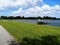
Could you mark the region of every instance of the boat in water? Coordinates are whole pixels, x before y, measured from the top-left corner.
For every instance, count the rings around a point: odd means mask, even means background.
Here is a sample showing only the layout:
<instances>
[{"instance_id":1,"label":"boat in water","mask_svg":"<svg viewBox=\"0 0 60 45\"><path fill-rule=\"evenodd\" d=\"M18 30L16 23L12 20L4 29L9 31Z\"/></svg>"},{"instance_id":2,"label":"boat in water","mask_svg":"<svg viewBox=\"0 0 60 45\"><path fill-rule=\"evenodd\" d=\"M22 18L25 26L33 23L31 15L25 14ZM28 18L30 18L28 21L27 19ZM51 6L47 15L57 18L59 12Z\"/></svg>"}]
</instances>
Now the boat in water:
<instances>
[{"instance_id":1,"label":"boat in water","mask_svg":"<svg viewBox=\"0 0 60 45\"><path fill-rule=\"evenodd\" d=\"M43 20L38 19L37 22L37 24L48 24L48 23L43 21Z\"/></svg>"}]
</instances>

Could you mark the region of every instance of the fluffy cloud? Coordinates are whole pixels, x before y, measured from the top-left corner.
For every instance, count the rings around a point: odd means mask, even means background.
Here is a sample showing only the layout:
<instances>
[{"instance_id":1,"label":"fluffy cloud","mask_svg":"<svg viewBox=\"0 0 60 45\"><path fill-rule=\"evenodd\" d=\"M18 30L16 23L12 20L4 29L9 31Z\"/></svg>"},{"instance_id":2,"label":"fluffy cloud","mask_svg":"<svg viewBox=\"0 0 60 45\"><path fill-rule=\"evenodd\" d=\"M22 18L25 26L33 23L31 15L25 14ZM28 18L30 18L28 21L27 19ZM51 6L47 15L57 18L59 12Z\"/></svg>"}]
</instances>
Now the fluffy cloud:
<instances>
[{"instance_id":1,"label":"fluffy cloud","mask_svg":"<svg viewBox=\"0 0 60 45\"><path fill-rule=\"evenodd\" d=\"M35 5L39 2L42 2L44 0L15 0L15 3L18 5L22 5L20 6L25 5L23 6Z\"/></svg>"},{"instance_id":2,"label":"fluffy cloud","mask_svg":"<svg viewBox=\"0 0 60 45\"><path fill-rule=\"evenodd\" d=\"M42 6L42 9L45 10L51 10L51 7L50 6L45 4L45 5Z\"/></svg>"},{"instance_id":3,"label":"fluffy cloud","mask_svg":"<svg viewBox=\"0 0 60 45\"><path fill-rule=\"evenodd\" d=\"M13 12L14 15L19 15L23 16L21 15L26 16L54 16L54 14L60 14L60 6L58 5L56 5L52 7L48 5L44 4L46 5L44 5L40 7L41 6L37 6L30 8L29 7L26 11L25 9L21 8L18 10Z\"/></svg>"},{"instance_id":4,"label":"fluffy cloud","mask_svg":"<svg viewBox=\"0 0 60 45\"><path fill-rule=\"evenodd\" d=\"M27 6L25 7L29 6L33 6L37 5L38 2L42 2L44 0L0 0L0 10L12 7L24 6L22 7Z\"/></svg>"},{"instance_id":5,"label":"fluffy cloud","mask_svg":"<svg viewBox=\"0 0 60 45\"><path fill-rule=\"evenodd\" d=\"M20 7L20 8L12 13L12 15L16 15L25 16L54 16L52 15L56 14L60 15L60 6L59 5L51 6L48 5L43 2L43 0L7 0L3 1L5 0L0 0L0 11L3 10L7 9L13 7L11 8L19 7ZM24 7L27 8L27 9L24 9ZM40 7L40 5L41 5L41 6ZM29 7L30 8L28 8L28 7Z\"/></svg>"},{"instance_id":6,"label":"fluffy cloud","mask_svg":"<svg viewBox=\"0 0 60 45\"><path fill-rule=\"evenodd\" d=\"M10 7L15 6L14 2L11 0L0 0L0 10L3 10L7 8L8 7Z\"/></svg>"}]
</instances>

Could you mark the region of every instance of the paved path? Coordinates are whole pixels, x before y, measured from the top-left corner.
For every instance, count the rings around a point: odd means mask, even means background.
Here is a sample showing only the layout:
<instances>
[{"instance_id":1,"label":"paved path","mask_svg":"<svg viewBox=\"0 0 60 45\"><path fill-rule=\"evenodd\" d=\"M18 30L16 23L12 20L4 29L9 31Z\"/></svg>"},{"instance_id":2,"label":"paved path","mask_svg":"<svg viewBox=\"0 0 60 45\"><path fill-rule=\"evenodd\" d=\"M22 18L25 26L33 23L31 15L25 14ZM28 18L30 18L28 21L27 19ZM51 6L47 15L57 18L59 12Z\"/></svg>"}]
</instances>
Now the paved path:
<instances>
[{"instance_id":1,"label":"paved path","mask_svg":"<svg viewBox=\"0 0 60 45\"><path fill-rule=\"evenodd\" d=\"M8 41L14 38L3 28L0 24L0 45L9 45Z\"/></svg>"}]
</instances>

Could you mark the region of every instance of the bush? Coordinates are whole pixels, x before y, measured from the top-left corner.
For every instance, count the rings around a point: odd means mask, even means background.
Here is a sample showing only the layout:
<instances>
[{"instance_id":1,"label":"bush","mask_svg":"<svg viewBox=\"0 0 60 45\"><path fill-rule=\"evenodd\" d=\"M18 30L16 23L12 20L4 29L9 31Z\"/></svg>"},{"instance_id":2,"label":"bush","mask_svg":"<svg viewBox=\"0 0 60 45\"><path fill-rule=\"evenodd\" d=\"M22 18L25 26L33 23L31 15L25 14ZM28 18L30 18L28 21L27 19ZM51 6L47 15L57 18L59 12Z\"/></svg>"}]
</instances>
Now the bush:
<instances>
[{"instance_id":1,"label":"bush","mask_svg":"<svg viewBox=\"0 0 60 45\"><path fill-rule=\"evenodd\" d=\"M24 37L20 44L23 45L60 45L60 43L58 39L58 36L53 36L47 35L49 36L41 36L43 37L36 39L35 37L35 39Z\"/></svg>"}]
</instances>

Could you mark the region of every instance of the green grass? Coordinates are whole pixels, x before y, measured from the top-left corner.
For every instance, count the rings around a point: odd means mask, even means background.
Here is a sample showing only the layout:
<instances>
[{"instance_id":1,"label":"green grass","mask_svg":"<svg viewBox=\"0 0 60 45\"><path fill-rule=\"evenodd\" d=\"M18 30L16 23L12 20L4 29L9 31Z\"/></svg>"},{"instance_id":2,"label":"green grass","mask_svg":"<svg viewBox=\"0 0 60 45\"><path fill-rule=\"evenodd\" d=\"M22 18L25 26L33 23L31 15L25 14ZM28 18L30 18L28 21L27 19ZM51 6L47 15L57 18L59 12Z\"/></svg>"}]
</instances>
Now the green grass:
<instances>
[{"instance_id":1,"label":"green grass","mask_svg":"<svg viewBox=\"0 0 60 45\"><path fill-rule=\"evenodd\" d=\"M24 23L20 22L16 22L6 21L0 21L0 25L2 25L14 38L18 41L22 40L23 36L24 37L37 38L40 36L55 35L60 35L60 27L48 26L41 25L33 24Z\"/></svg>"}]
</instances>

